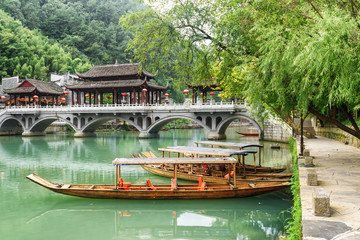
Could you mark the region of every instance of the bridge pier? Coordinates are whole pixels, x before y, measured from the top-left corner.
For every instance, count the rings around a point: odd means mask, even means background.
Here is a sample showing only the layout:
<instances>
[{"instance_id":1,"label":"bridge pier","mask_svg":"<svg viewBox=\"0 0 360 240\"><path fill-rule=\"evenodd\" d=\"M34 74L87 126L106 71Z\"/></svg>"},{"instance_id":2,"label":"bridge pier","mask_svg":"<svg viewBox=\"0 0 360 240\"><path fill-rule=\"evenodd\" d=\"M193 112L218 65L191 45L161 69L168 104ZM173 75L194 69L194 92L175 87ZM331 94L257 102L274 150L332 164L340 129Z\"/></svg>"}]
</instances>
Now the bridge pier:
<instances>
[{"instance_id":1,"label":"bridge pier","mask_svg":"<svg viewBox=\"0 0 360 240\"><path fill-rule=\"evenodd\" d=\"M27 137L40 136L45 136L46 134L45 132L41 131L36 131L32 132L24 131L22 134L23 137Z\"/></svg>"},{"instance_id":2,"label":"bridge pier","mask_svg":"<svg viewBox=\"0 0 360 240\"><path fill-rule=\"evenodd\" d=\"M211 132L213 131L209 132L208 137L207 135L208 140L222 140L226 139L226 135L224 134L220 134L216 132Z\"/></svg>"},{"instance_id":3,"label":"bridge pier","mask_svg":"<svg viewBox=\"0 0 360 240\"><path fill-rule=\"evenodd\" d=\"M91 137L95 137L97 136L95 132L75 132L74 137L80 138Z\"/></svg>"},{"instance_id":4,"label":"bridge pier","mask_svg":"<svg viewBox=\"0 0 360 240\"><path fill-rule=\"evenodd\" d=\"M157 133L151 133L147 132L143 131L145 132L140 132L139 136L137 136L141 139L146 139L155 138L159 138L159 134Z\"/></svg>"}]
</instances>

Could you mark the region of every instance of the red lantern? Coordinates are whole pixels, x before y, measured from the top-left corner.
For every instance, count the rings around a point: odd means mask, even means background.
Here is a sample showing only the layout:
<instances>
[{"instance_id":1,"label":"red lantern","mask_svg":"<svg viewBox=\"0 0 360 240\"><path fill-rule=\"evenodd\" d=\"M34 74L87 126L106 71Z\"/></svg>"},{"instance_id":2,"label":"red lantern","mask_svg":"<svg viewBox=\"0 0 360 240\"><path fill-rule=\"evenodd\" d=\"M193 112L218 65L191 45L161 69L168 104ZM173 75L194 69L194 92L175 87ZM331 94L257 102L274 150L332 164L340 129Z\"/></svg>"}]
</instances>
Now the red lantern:
<instances>
[{"instance_id":1,"label":"red lantern","mask_svg":"<svg viewBox=\"0 0 360 240\"><path fill-rule=\"evenodd\" d=\"M19 100L24 101L25 101L25 98L22 98Z\"/></svg>"},{"instance_id":2,"label":"red lantern","mask_svg":"<svg viewBox=\"0 0 360 240\"><path fill-rule=\"evenodd\" d=\"M35 96L34 94L33 99L35 99L35 100L39 98L36 94Z\"/></svg>"},{"instance_id":3,"label":"red lantern","mask_svg":"<svg viewBox=\"0 0 360 240\"><path fill-rule=\"evenodd\" d=\"M214 92L213 92L208 93L212 96L213 94L214 96Z\"/></svg>"},{"instance_id":4,"label":"red lantern","mask_svg":"<svg viewBox=\"0 0 360 240\"><path fill-rule=\"evenodd\" d=\"M145 87L143 90L142 88L142 92L146 93L148 91Z\"/></svg>"},{"instance_id":5,"label":"red lantern","mask_svg":"<svg viewBox=\"0 0 360 240\"><path fill-rule=\"evenodd\" d=\"M92 95L91 98L94 98L94 95Z\"/></svg>"},{"instance_id":6,"label":"red lantern","mask_svg":"<svg viewBox=\"0 0 360 240\"><path fill-rule=\"evenodd\" d=\"M111 96L109 96L106 98L110 100L111 98Z\"/></svg>"},{"instance_id":7,"label":"red lantern","mask_svg":"<svg viewBox=\"0 0 360 240\"><path fill-rule=\"evenodd\" d=\"M165 97L168 98L169 96L168 92L167 94L166 92Z\"/></svg>"},{"instance_id":8,"label":"red lantern","mask_svg":"<svg viewBox=\"0 0 360 240\"><path fill-rule=\"evenodd\" d=\"M184 93L186 96L189 92L190 91L186 89L185 91L184 89Z\"/></svg>"},{"instance_id":9,"label":"red lantern","mask_svg":"<svg viewBox=\"0 0 360 240\"><path fill-rule=\"evenodd\" d=\"M65 98L61 98L61 101L64 102L65 102L66 99Z\"/></svg>"},{"instance_id":10,"label":"red lantern","mask_svg":"<svg viewBox=\"0 0 360 240\"><path fill-rule=\"evenodd\" d=\"M201 93L200 96L203 96L203 93Z\"/></svg>"},{"instance_id":11,"label":"red lantern","mask_svg":"<svg viewBox=\"0 0 360 240\"><path fill-rule=\"evenodd\" d=\"M86 94L85 97L88 98L89 96L89 94Z\"/></svg>"},{"instance_id":12,"label":"red lantern","mask_svg":"<svg viewBox=\"0 0 360 240\"><path fill-rule=\"evenodd\" d=\"M47 103L47 100L45 98L44 103Z\"/></svg>"},{"instance_id":13,"label":"red lantern","mask_svg":"<svg viewBox=\"0 0 360 240\"><path fill-rule=\"evenodd\" d=\"M64 91L64 93L66 96L69 92L68 91Z\"/></svg>"},{"instance_id":14,"label":"red lantern","mask_svg":"<svg viewBox=\"0 0 360 240\"><path fill-rule=\"evenodd\" d=\"M1 96L1 100L5 100L7 98L5 96Z\"/></svg>"},{"instance_id":15,"label":"red lantern","mask_svg":"<svg viewBox=\"0 0 360 240\"><path fill-rule=\"evenodd\" d=\"M127 96L127 93L122 93L122 97L123 95L124 97Z\"/></svg>"}]
</instances>

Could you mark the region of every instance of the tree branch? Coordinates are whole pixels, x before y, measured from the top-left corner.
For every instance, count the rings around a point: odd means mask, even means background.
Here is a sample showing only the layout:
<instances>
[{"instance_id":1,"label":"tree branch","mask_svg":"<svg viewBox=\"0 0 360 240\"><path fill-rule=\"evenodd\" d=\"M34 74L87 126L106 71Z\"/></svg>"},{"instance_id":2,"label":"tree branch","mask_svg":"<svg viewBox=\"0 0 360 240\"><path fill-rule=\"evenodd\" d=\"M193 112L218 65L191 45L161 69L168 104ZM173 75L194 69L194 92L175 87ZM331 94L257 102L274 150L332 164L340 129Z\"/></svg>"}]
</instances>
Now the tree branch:
<instances>
[{"instance_id":1,"label":"tree branch","mask_svg":"<svg viewBox=\"0 0 360 240\"><path fill-rule=\"evenodd\" d=\"M298 126L291 120L287 118L282 116L280 109L281 109L281 106L277 108L273 108L275 107L269 105L281 118L284 122L285 122L297 132L300 133L300 126ZM315 135L311 133L304 129L303 132L304 136L308 138L315 138Z\"/></svg>"},{"instance_id":2,"label":"tree branch","mask_svg":"<svg viewBox=\"0 0 360 240\"><path fill-rule=\"evenodd\" d=\"M341 109L345 114L351 123L354 128L357 132L360 132L360 130L358 126L353 118L352 114L349 113L347 109L343 104L341 107Z\"/></svg>"},{"instance_id":3,"label":"tree branch","mask_svg":"<svg viewBox=\"0 0 360 240\"><path fill-rule=\"evenodd\" d=\"M342 130L354 136L359 139L360 139L360 132L346 126L341 123L335 119L328 117L322 114L315 109L314 108L313 106L309 106L308 110L309 110L310 114L311 113L320 119L320 120L331 123L335 125Z\"/></svg>"},{"instance_id":4,"label":"tree branch","mask_svg":"<svg viewBox=\"0 0 360 240\"><path fill-rule=\"evenodd\" d=\"M317 14L323 19L322 15L320 13L316 7L315 7L311 1L312 0L307 0L307 1L317 13Z\"/></svg>"}]
</instances>

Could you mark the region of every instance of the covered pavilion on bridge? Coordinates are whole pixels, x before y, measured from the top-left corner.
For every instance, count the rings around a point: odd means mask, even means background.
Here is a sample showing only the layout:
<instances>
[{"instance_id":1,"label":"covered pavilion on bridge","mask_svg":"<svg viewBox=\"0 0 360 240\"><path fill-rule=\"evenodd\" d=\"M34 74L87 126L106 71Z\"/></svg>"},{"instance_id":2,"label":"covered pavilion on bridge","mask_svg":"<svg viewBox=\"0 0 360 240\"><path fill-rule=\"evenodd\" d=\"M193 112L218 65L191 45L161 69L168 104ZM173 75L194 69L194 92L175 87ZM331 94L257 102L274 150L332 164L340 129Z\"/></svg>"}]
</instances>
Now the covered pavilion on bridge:
<instances>
[{"instance_id":1,"label":"covered pavilion on bridge","mask_svg":"<svg viewBox=\"0 0 360 240\"><path fill-rule=\"evenodd\" d=\"M220 91L220 89L219 85L216 81L215 79L209 79L205 81L202 81L204 82L198 84L196 83L188 83L187 85L192 91L192 103L197 105L198 95L200 92L200 99L202 99L202 103L205 103L207 98L208 92L211 92L208 94L213 95L214 95L214 92L212 91Z\"/></svg>"},{"instance_id":2,"label":"covered pavilion on bridge","mask_svg":"<svg viewBox=\"0 0 360 240\"><path fill-rule=\"evenodd\" d=\"M59 105L66 98L63 98L64 92L62 88L55 83L45 82L41 80L29 79L24 79L18 86L14 88L8 89L3 89L4 93L8 94L10 97L8 105Z\"/></svg>"},{"instance_id":3,"label":"covered pavilion on bridge","mask_svg":"<svg viewBox=\"0 0 360 240\"><path fill-rule=\"evenodd\" d=\"M114 104L126 103L135 104L153 104L157 103L161 104L162 92L166 90L168 86L161 86L155 83L155 75L145 70L140 63L132 63L122 64L114 63L116 64L95 66L85 73L76 73L80 79L85 80L76 84L66 84L65 87L73 92L71 101L72 105L79 104L104 104L104 97L106 97Z\"/></svg>"}]
</instances>

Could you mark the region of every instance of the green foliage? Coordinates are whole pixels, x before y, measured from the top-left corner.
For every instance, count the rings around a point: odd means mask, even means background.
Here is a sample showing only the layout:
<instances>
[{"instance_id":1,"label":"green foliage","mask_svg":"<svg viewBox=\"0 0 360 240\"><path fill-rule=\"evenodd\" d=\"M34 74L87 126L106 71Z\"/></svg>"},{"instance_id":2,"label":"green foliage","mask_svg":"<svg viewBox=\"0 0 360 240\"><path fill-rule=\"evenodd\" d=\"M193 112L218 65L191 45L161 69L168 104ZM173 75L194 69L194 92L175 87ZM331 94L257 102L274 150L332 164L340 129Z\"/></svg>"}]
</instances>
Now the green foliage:
<instances>
[{"instance_id":1,"label":"green foliage","mask_svg":"<svg viewBox=\"0 0 360 240\"><path fill-rule=\"evenodd\" d=\"M302 239L302 210L301 205L300 190L299 173L297 159L297 145L296 141L292 138L289 139L290 150L293 160L293 175L291 181L291 190L293 197L293 206L291 210L292 219L288 221L286 228L286 232L287 234L286 239L291 240L295 240Z\"/></svg>"},{"instance_id":2,"label":"green foliage","mask_svg":"<svg viewBox=\"0 0 360 240\"><path fill-rule=\"evenodd\" d=\"M24 25L31 29L38 29L46 36L57 41L64 46L64 49L72 55L72 58L78 58L82 59L89 58L92 63L96 65L114 63L116 59L120 62L127 62L130 57L130 54L125 53L127 43L131 37L118 23L119 18L129 11L136 11L139 9L143 9L143 5L127 0L120 0L102 1L90 0L86 1L82 0L55 0L51 1L35 0L2 0L0 7L16 19L20 20Z\"/></svg>"},{"instance_id":3,"label":"green foliage","mask_svg":"<svg viewBox=\"0 0 360 240\"><path fill-rule=\"evenodd\" d=\"M360 130L352 131L342 125L338 120L322 115L333 107L341 109L349 120L356 109L360 108L359 54L360 24L357 16L360 6L352 1L324 1L267 0L249 1L245 0L185 1L175 0L170 4L164 0L150 1L151 9L126 16L122 21L135 36L128 46L135 52L135 58L156 69L165 69L174 74L173 78L181 82L199 83L214 76L224 90L221 96L228 98L245 96L255 109L264 109L264 104L284 118L294 110L302 110L305 115L309 111L318 117L335 124L339 127L360 138ZM345 105L349 110L344 110Z\"/></svg>"},{"instance_id":4,"label":"green foliage","mask_svg":"<svg viewBox=\"0 0 360 240\"><path fill-rule=\"evenodd\" d=\"M0 10L0 50L1 54L0 59L1 76L9 76L18 75L22 78L46 79L50 72L65 72L73 69L72 67L73 62L70 55L64 51L59 44L51 42L49 39L43 36L37 31L30 30L22 26L20 22L8 16L4 11ZM83 67L87 65L80 60L76 60L77 65Z\"/></svg>"}]
</instances>

